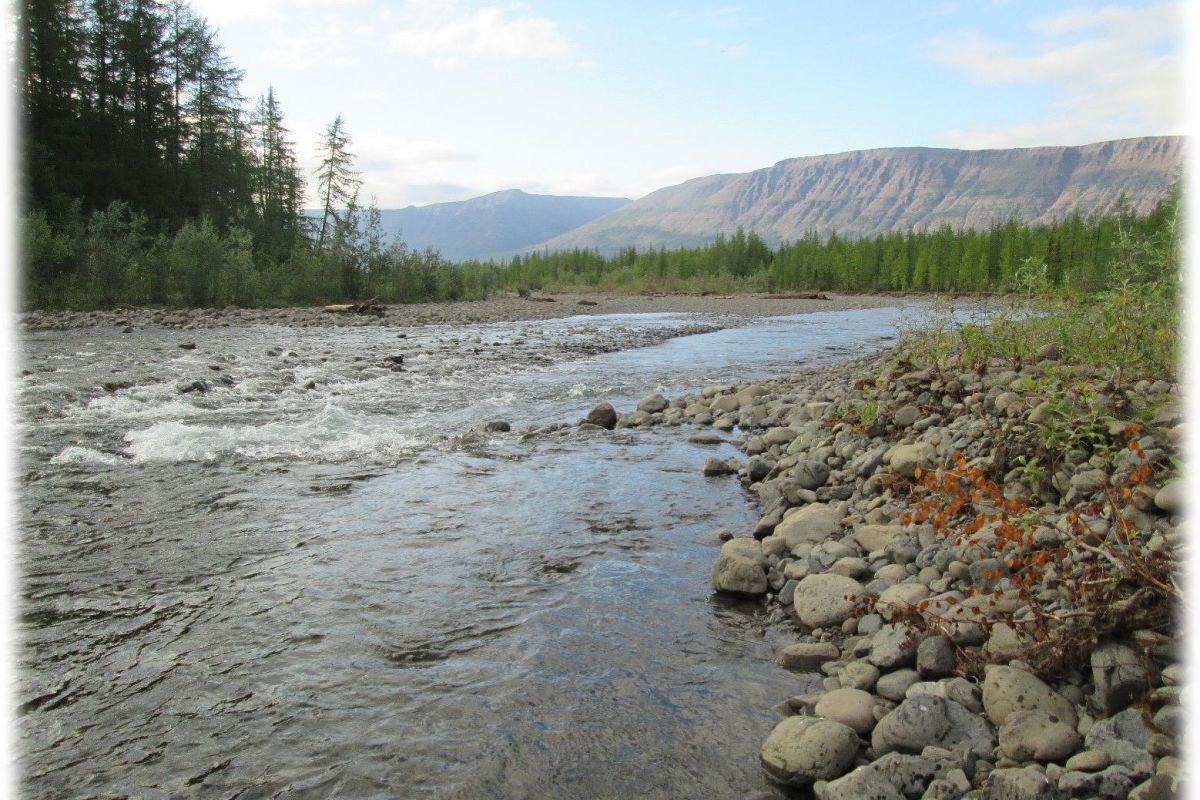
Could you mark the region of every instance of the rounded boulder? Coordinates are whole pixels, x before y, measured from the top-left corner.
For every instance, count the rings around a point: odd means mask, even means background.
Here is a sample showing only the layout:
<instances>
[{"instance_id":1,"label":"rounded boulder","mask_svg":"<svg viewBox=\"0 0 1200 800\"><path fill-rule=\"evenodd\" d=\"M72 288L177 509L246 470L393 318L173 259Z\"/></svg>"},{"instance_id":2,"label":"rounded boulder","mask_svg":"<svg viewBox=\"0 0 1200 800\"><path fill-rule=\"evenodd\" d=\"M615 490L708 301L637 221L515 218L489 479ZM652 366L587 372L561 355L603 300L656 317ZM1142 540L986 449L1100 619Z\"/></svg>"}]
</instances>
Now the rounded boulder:
<instances>
[{"instance_id":1,"label":"rounded boulder","mask_svg":"<svg viewBox=\"0 0 1200 800\"><path fill-rule=\"evenodd\" d=\"M750 595L761 595L767 592L769 587L765 569L766 562L760 542L752 538L743 537L729 540L722 547L721 552L712 568L710 579L714 589L721 592Z\"/></svg>"},{"instance_id":2,"label":"rounded boulder","mask_svg":"<svg viewBox=\"0 0 1200 800\"><path fill-rule=\"evenodd\" d=\"M768 736L761 749L761 764L774 779L785 783L800 785L837 778L846 772L853 763L859 747L859 738L851 728L839 722L814 717L794 716L781 721Z\"/></svg>"},{"instance_id":3,"label":"rounded boulder","mask_svg":"<svg viewBox=\"0 0 1200 800\"><path fill-rule=\"evenodd\" d=\"M822 573L805 576L796 587L793 602L796 613L804 624L812 628L838 626L854 615L860 602L866 594L863 585L854 579L831 573Z\"/></svg>"}]
</instances>

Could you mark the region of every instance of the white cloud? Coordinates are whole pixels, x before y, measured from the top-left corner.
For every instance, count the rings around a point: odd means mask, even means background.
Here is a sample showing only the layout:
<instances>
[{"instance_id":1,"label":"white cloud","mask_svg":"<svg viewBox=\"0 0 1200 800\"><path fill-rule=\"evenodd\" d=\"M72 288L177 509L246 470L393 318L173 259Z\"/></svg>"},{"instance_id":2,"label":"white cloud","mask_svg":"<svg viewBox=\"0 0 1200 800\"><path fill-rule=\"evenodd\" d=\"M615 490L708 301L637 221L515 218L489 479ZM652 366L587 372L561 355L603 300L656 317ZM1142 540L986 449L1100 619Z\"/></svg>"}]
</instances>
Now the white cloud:
<instances>
[{"instance_id":1,"label":"white cloud","mask_svg":"<svg viewBox=\"0 0 1200 800\"><path fill-rule=\"evenodd\" d=\"M437 141L408 139L385 135L354 136L350 149L355 155L354 167L364 181L360 194L363 203L375 196L381 208L402 207L406 205L462 199L479 194L468 185L477 155L453 144Z\"/></svg>"},{"instance_id":2,"label":"white cloud","mask_svg":"<svg viewBox=\"0 0 1200 800\"><path fill-rule=\"evenodd\" d=\"M1183 80L1179 41L1183 20L1183 5L1173 2L1147 8L1133 8L1111 5L1096 9L1076 9L1031 21L1030 28L1039 37L1036 46L1022 53L1011 43L969 33L932 41L935 58L960 70L980 83L1043 83L1054 87L1055 97L1044 115L1009 125L972 127L949 132L949 144L962 147L1013 147L1052 144L1072 144L1141 135L1182 133L1184 126Z\"/></svg>"},{"instance_id":3,"label":"white cloud","mask_svg":"<svg viewBox=\"0 0 1200 800\"><path fill-rule=\"evenodd\" d=\"M437 66L453 66L462 60L477 58L513 58L534 59L567 57L575 52L576 46L562 35L555 21L519 10L491 6L468 10L453 0L409 0L402 12L384 15L395 26L389 37L394 50L401 53L429 57Z\"/></svg>"},{"instance_id":4,"label":"white cloud","mask_svg":"<svg viewBox=\"0 0 1200 800\"><path fill-rule=\"evenodd\" d=\"M271 18L279 16L281 11L297 8L327 8L332 5L359 5L363 0L191 0L190 6L216 26L247 19Z\"/></svg>"},{"instance_id":5,"label":"white cloud","mask_svg":"<svg viewBox=\"0 0 1200 800\"><path fill-rule=\"evenodd\" d=\"M348 45L351 37L335 15L326 13L316 22L300 27L275 27L271 30L269 44L263 51L263 60L270 65L300 70L319 64L324 66L343 67L353 64L355 60L354 49Z\"/></svg>"}]
</instances>

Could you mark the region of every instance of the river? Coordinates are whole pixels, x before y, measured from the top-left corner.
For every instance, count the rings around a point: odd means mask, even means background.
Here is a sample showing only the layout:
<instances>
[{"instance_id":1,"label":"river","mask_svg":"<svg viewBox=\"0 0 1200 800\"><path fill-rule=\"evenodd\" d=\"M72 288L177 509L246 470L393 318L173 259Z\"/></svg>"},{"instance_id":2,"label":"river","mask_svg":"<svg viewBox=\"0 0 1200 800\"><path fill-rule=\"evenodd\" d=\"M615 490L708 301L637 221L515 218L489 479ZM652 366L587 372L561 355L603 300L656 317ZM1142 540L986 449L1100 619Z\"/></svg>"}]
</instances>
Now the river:
<instances>
[{"instance_id":1,"label":"river","mask_svg":"<svg viewBox=\"0 0 1200 800\"><path fill-rule=\"evenodd\" d=\"M760 773L757 748L779 717L779 698L812 690L820 676L787 673L772 662L793 627L752 604L714 598L707 579L722 527L743 535L758 515L736 479L701 477L705 457L736 455L735 447L688 444L686 427L596 432L526 430L577 421L601 398L626 411L653 391L672 396L867 354L892 342L900 311L873 309L758 319L675 314L611 315L485 325L292 329L261 324L187 331L27 331L22 336L20 479L19 766L24 797L432 797L738 797L776 792ZM512 433L471 430L493 418L511 422Z\"/></svg>"}]
</instances>

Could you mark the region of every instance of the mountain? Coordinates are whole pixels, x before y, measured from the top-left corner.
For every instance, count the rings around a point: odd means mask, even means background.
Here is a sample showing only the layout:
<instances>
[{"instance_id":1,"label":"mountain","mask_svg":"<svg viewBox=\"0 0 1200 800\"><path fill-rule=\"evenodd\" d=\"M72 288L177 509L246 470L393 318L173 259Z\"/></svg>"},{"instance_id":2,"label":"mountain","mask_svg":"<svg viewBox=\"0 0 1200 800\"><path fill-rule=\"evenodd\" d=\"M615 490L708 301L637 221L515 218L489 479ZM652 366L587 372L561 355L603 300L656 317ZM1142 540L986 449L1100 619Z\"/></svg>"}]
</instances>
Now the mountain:
<instances>
[{"instance_id":1,"label":"mountain","mask_svg":"<svg viewBox=\"0 0 1200 800\"><path fill-rule=\"evenodd\" d=\"M383 227L389 238L400 237L413 249L432 247L448 260L483 259L512 255L545 240L578 227L628 203L628 198L539 195L512 189L461 201L380 211Z\"/></svg>"},{"instance_id":2,"label":"mountain","mask_svg":"<svg viewBox=\"0 0 1200 800\"><path fill-rule=\"evenodd\" d=\"M985 228L1012 215L1034 223L1050 222L1078 210L1081 214L1114 209L1121 194L1126 193L1135 211L1148 212L1180 175L1183 159L1183 137L1144 137L1077 146L992 150L960 150L917 147L875 149L784 160L770 167L747 173L706 176L660 189L586 224L541 243L536 249L595 248L607 254L625 246L649 247L694 245L709 242L720 232L731 233L739 227L752 230L771 243L797 239L810 231L859 237L896 230L936 228L946 223L955 228Z\"/></svg>"}]
</instances>

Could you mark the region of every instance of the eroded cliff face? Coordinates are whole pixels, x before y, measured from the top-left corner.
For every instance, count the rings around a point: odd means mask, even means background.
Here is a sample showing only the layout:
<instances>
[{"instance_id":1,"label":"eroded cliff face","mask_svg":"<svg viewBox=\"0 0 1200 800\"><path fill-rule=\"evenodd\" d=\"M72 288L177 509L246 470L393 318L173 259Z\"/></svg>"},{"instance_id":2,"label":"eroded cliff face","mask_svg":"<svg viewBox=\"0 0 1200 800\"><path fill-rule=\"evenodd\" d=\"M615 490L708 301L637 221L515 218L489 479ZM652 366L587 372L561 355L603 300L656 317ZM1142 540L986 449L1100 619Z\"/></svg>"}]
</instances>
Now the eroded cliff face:
<instances>
[{"instance_id":1,"label":"eroded cliff face","mask_svg":"<svg viewBox=\"0 0 1200 800\"><path fill-rule=\"evenodd\" d=\"M732 232L739 227L755 231L772 243L799 238L810 232L863 236L898 230L935 228L944 224L957 228L986 228L1013 215L1035 223L1051 222L1078 210L1081 214L1113 210L1124 192L1137 212L1149 211L1181 173L1184 141L1182 137L1146 137L1078 146L975 151L925 148L890 148L790 159L752 173L706 176L657 191L539 246L554 249L589 247L608 251L623 246L674 246L708 242L719 232Z\"/></svg>"}]
</instances>

